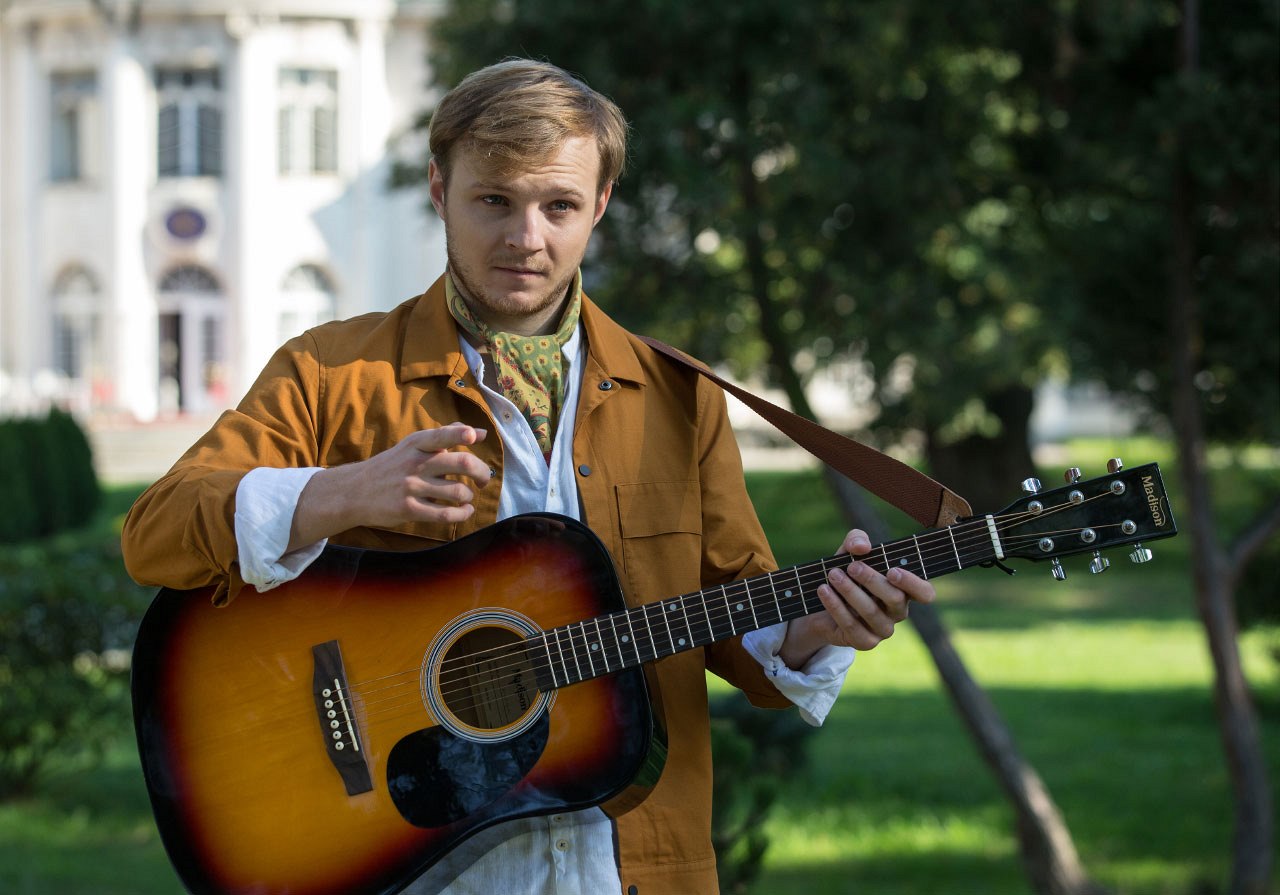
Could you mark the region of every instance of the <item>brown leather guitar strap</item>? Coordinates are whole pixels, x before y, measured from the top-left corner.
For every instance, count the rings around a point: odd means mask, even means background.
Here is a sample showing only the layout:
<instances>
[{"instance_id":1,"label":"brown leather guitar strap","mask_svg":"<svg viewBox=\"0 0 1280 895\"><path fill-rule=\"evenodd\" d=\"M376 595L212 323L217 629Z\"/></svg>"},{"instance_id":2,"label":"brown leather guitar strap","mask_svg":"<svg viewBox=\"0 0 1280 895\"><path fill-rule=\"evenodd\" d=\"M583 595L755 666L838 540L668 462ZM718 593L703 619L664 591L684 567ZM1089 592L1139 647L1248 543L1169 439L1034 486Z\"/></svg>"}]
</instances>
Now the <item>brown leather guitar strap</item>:
<instances>
[{"instance_id":1,"label":"brown leather guitar strap","mask_svg":"<svg viewBox=\"0 0 1280 895\"><path fill-rule=\"evenodd\" d=\"M960 496L906 464L856 441L834 432L734 385L713 372L701 362L654 338L639 335L641 340L660 353L706 377L737 398L818 459L926 526L950 525L958 519L972 514L969 504Z\"/></svg>"}]
</instances>

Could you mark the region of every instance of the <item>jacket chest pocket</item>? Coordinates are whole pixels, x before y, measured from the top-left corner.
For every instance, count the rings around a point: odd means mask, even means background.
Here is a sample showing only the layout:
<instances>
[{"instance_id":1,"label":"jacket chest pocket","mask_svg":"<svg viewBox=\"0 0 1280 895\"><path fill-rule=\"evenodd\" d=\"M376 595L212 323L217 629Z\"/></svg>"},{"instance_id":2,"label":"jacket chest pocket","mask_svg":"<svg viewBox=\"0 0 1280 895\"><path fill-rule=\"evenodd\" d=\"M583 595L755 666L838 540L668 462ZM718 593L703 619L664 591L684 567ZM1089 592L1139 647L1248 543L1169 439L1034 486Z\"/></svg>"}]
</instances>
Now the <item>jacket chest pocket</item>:
<instances>
[{"instance_id":1,"label":"jacket chest pocket","mask_svg":"<svg viewBox=\"0 0 1280 895\"><path fill-rule=\"evenodd\" d=\"M697 481L616 484L619 518L619 530L622 537L624 588L631 601L637 603L650 602L699 589L702 533L701 496Z\"/></svg>"}]
</instances>

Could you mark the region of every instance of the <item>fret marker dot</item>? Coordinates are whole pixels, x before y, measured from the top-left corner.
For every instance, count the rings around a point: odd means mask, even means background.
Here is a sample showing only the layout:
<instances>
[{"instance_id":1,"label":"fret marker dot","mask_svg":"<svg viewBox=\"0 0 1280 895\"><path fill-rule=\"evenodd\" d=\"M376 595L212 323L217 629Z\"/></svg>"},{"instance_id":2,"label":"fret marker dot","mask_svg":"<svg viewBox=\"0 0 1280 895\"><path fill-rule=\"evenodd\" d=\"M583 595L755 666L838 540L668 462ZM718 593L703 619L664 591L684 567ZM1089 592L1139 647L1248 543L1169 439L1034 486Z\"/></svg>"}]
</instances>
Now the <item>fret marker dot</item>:
<instances>
[{"instance_id":1,"label":"fret marker dot","mask_svg":"<svg viewBox=\"0 0 1280 895\"><path fill-rule=\"evenodd\" d=\"M744 607L745 606L741 603L737 603L735 607L736 611L742 611Z\"/></svg>"},{"instance_id":2,"label":"fret marker dot","mask_svg":"<svg viewBox=\"0 0 1280 895\"><path fill-rule=\"evenodd\" d=\"M686 643L686 639L681 637L678 641L678 642L680 646L684 646Z\"/></svg>"},{"instance_id":3,"label":"fret marker dot","mask_svg":"<svg viewBox=\"0 0 1280 895\"><path fill-rule=\"evenodd\" d=\"M791 590L787 590L784 592L784 596L789 597L790 597L794 594Z\"/></svg>"},{"instance_id":4,"label":"fret marker dot","mask_svg":"<svg viewBox=\"0 0 1280 895\"><path fill-rule=\"evenodd\" d=\"M594 650L598 650L599 648L599 644L597 643L592 643L591 645L591 649Z\"/></svg>"},{"instance_id":5,"label":"fret marker dot","mask_svg":"<svg viewBox=\"0 0 1280 895\"><path fill-rule=\"evenodd\" d=\"M908 560L904 558L899 561L899 565L902 567L906 567L908 564Z\"/></svg>"},{"instance_id":6,"label":"fret marker dot","mask_svg":"<svg viewBox=\"0 0 1280 895\"><path fill-rule=\"evenodd\" d=\"M620 638L623 643L626 643L630 641L630 639L628 635L624 635Z\"/></svg>"}]
</instances>

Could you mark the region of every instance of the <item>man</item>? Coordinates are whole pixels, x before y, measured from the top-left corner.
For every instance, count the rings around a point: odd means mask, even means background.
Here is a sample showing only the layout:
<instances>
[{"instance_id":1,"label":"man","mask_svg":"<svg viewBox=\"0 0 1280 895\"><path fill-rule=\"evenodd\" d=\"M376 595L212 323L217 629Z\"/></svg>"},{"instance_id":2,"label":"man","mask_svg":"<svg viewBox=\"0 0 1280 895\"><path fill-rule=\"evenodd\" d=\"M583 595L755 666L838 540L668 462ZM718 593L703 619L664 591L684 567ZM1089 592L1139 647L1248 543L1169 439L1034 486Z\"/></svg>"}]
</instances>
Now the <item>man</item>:
<instances>
[{"instance_id":1,"label":"man","mask_svg":"<svg viewBox=\"0 0 1280 895\"><path fill-rule=\"evenodd\" d=\"M549 510L582 519L610 550L629 603L651 602L776 568L744 487L741 464L719 388L659 356L604 315L581 291L579 266L624 164L626 124L615 105L554 65L511 59L474 73L442 100L431 122L430 196L446 228L448 271L429 291L391 311L318 327L282 346L236 411L229 412L134 505L123 532L126 563L138 581L180 588L217 584L215 602L255 598L243 585L265 590L299 575L328 542L385 549L419 549L454 539L516 513ZM796 703L808 721L819 724L837 695L855 649L869 649L891 634L912 600L932 601L932 585L898 568L885 577L854 561L818 590L826 611L654 662L670 743L666 767L652 794L639 807L613 820L596 808L543 818L523 828L457 876L448 892L701 893L715 891L714 855L710 842L710 752L704 670L710 668L765 707ZM840 548L855 556L870 549L865 534L853 530Z\"/></svg>"}]
</instances>

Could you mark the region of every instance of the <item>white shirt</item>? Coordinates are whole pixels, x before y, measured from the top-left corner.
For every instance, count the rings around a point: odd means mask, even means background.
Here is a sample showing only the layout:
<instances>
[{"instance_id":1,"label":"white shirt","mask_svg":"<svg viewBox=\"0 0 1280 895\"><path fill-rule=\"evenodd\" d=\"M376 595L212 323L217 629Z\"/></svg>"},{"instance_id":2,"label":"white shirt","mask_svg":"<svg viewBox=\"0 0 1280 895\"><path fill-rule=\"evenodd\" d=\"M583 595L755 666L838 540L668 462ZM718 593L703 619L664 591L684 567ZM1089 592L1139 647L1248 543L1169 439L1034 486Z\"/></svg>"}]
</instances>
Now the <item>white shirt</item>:
<instances>
[{"instance_id":1,"label":"white shirt","mask_svg":"<svg viewBox=\"0 0 1280 895\"><path fill-rule=\"evenodd\" d=\"M522 831L500 843L458 876L441 895L489 895L496 892L520 892L535 895L583 895L620 890L611 821L598 807L521 821ZM581 519L572 455L572 439L583 366L584 344L581 325L561 349L566 365L566 392L549 465L529 425L512 402L484 384L484 363L478 352L460 336L461 349L478 382L496 422L504 449L504 469L498 512L499 520L523 512L549 511ZM243 478L237 492L235 526L242 578L262 592L296 577L323 551L325 541L286 554L294 509L303 488L318 468L296 469L257 468ZM744 634L743 647L765 668L780 691L796 704L807 723L820 725L837 697L853 658L853 649L825 646L799 672L789 668L777 656L786 632L785 623Z\"/></svg>"}]
</instances>

